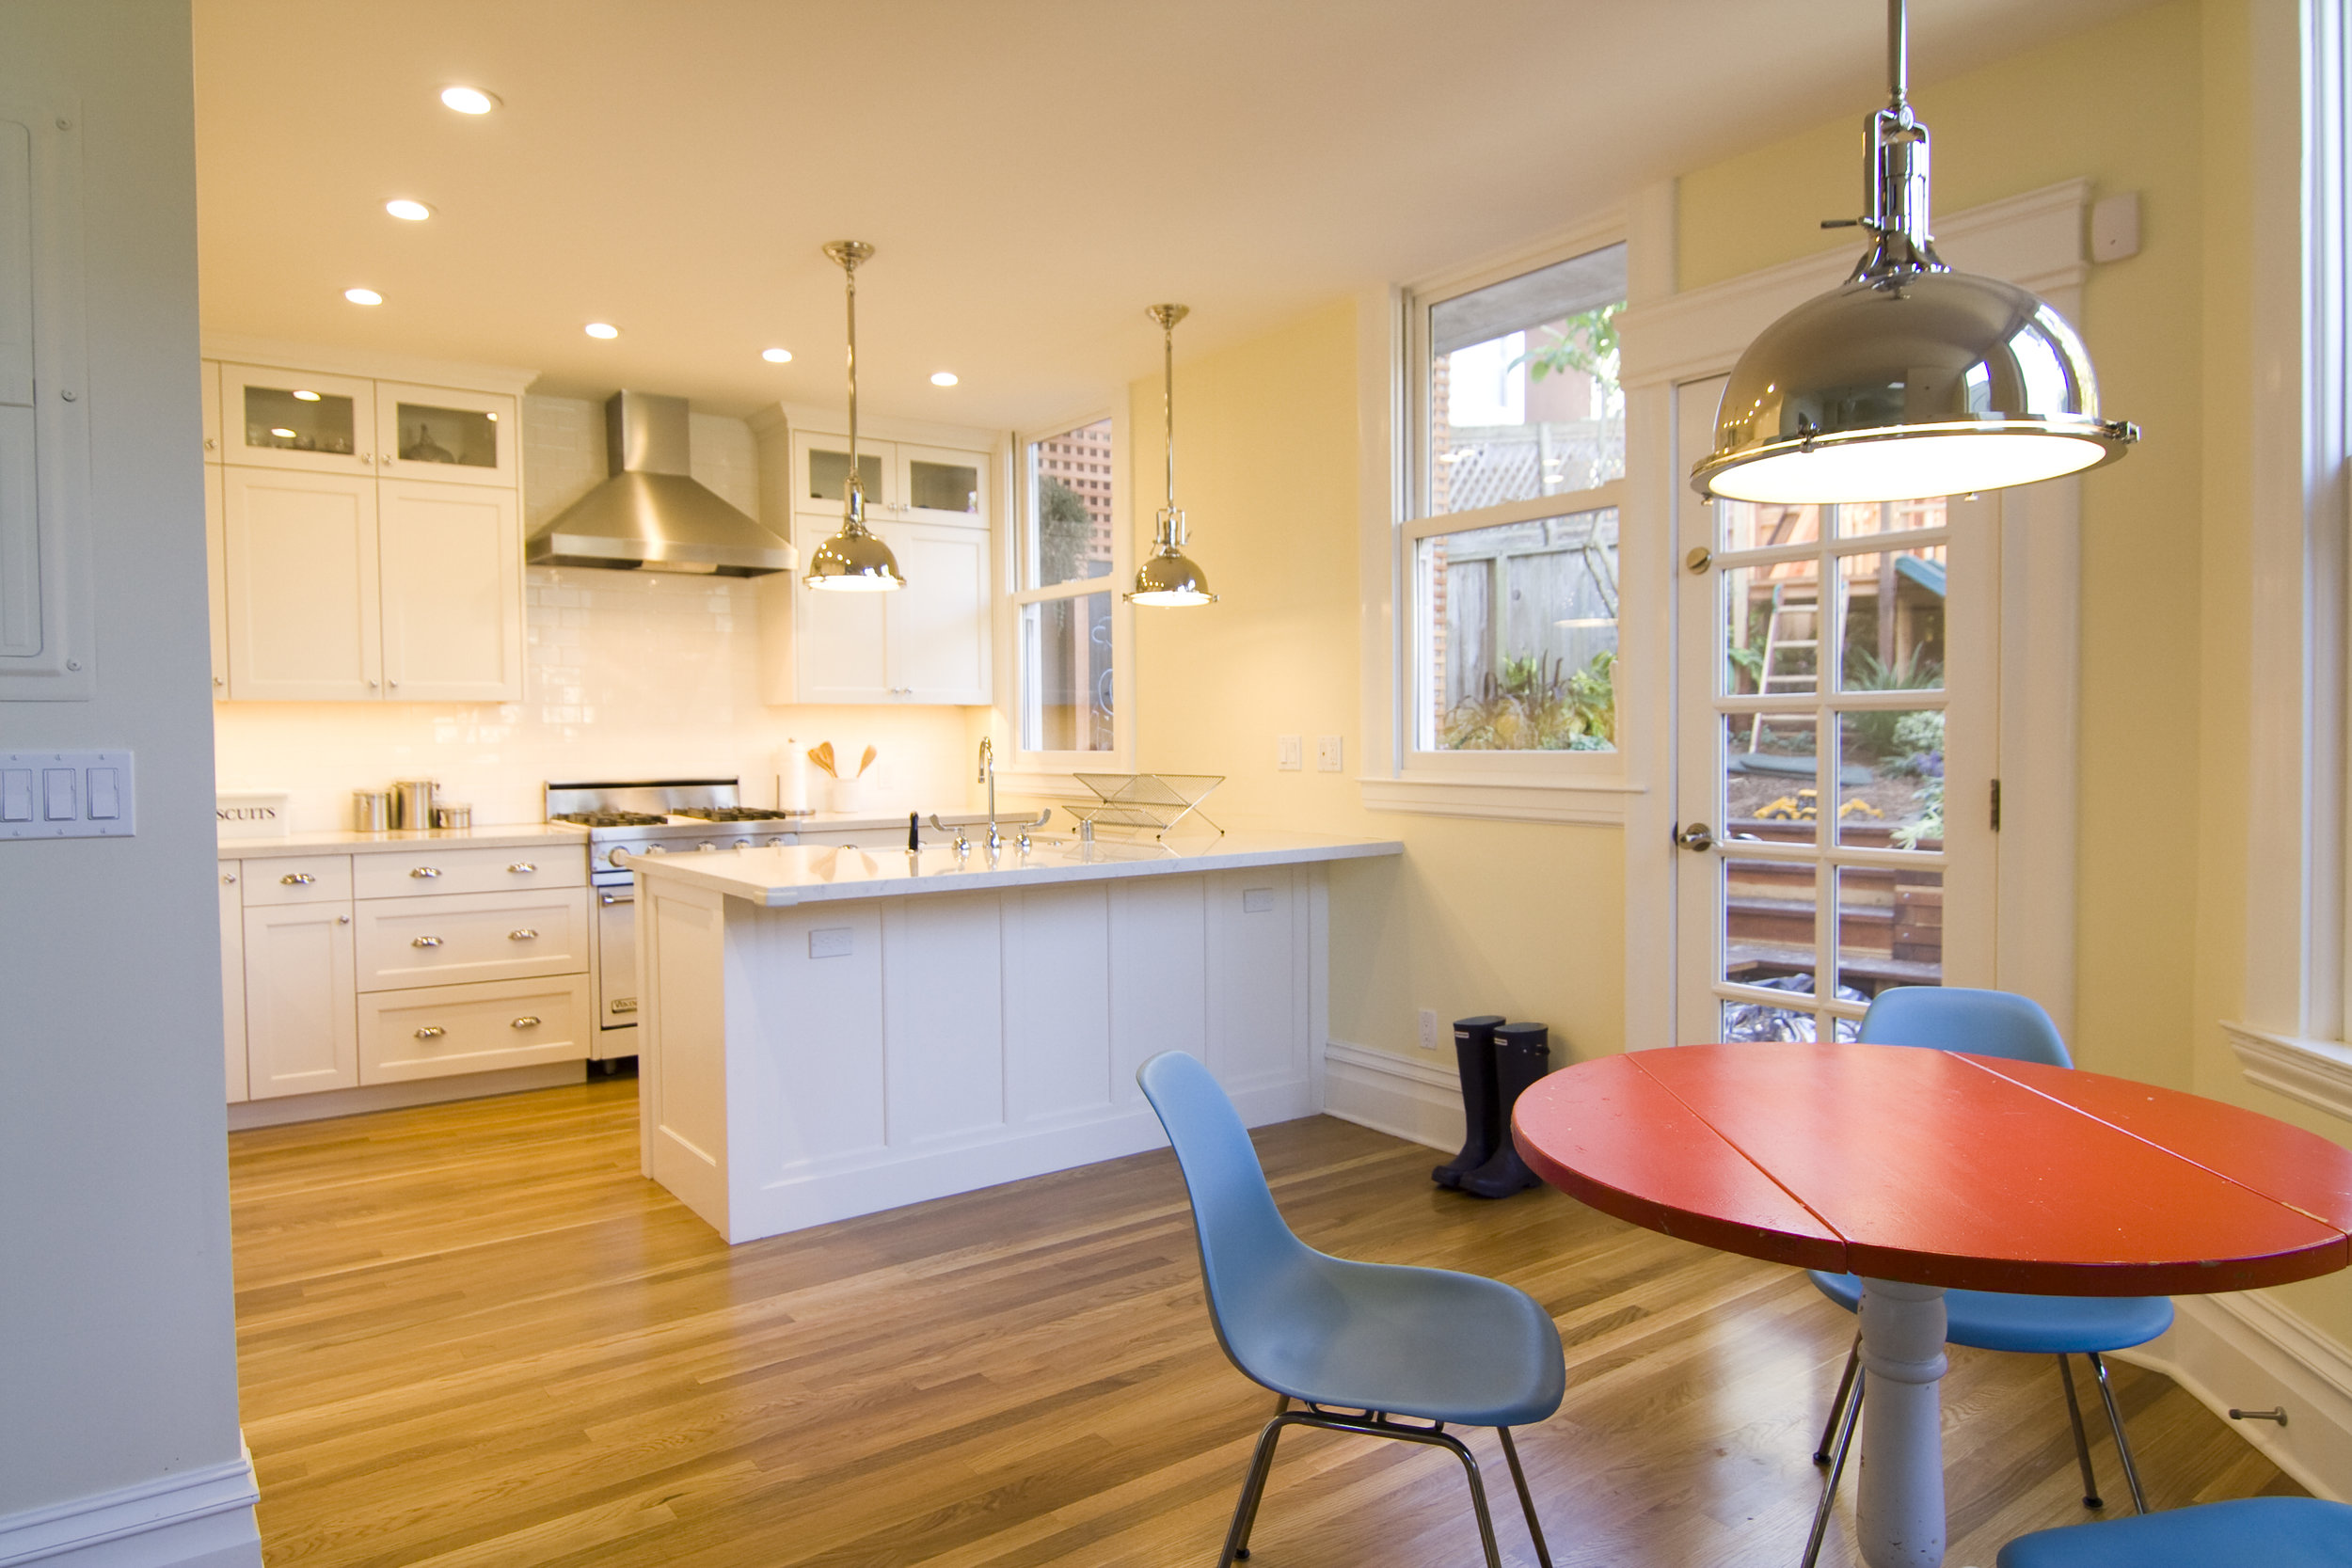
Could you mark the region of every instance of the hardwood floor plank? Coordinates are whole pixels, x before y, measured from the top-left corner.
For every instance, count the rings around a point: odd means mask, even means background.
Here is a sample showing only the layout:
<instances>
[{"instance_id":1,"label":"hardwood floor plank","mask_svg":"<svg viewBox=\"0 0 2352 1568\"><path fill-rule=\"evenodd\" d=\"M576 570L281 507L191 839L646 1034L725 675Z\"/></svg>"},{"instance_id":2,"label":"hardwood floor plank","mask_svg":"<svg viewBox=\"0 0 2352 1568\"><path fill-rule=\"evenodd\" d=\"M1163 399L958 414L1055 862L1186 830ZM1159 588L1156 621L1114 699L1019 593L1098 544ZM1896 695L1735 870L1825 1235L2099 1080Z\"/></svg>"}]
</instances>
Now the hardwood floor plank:
<instances>
[{"instance_id":1,"label":"hardwood floor plank","mask_svg":"<svg viewBox=\"0 0 2352 1568\"><path fill-rule=\"evenodd\" d=\"M1045 1568L1045 1564L1207 1564L1215 1556L1269 1399L1226 1364L1209 1329L1183 1184L1164 1150L732 1248L637 1171L635 1085L621 1080L231 1135L245 1428L260 1472L265 1558L276 1568ZM1560 1415L1518 1435L1557 1562L1650 1568L1792 1561L1820 1491L1810 1451L1853 1329L1799 1274L1623 1226L1547 1190L1490 1205L1431 1187L1428 1150L1320 1117L1254 1135L1285 1215L1310 1243L1347 1257L1465 1269L1510 1280L1539 1299L1562 1328L1570 1390ZM1438 1450L1296 1430L1284 1436L1254 1543L1266 1568L1474 1562L1478 1551L1460 1465ZM2014 1533L2086 1517L2051 1361L1955 1350L1945 1393L1953 1564L1984 1563ZM2153 1504L2296 1490L2236 1433L2160 1376L2110 1364ZM1508 1562L1534 1562L1496 1439L1472 1432ZM2123 1482L2091 1398L2095 1464L2119 1514ZM1851 1478L1823 1562L1851 1562Z\"/></svg>"}]
</instances>

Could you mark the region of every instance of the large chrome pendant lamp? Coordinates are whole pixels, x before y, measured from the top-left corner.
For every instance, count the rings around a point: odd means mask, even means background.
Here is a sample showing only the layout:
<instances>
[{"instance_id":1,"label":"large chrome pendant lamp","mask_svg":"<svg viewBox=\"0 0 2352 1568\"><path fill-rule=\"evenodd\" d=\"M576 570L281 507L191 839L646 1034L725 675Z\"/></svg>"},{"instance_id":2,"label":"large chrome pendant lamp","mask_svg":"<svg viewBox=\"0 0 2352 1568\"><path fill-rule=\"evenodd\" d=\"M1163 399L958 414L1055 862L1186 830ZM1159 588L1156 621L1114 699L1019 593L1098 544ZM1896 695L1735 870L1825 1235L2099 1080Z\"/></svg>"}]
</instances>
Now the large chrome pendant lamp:
<instances>
[{"instance_id":1,"label":"large chrome pendant lamp","mask_svg":"<svg viewBox=\"0 0 2352 1568\"><path fill-rule=\"evenodd\" d=\"M1157 515L1153 553L1137 571L1134 591L1124 596L1137 605L1184 607L1216 603L1218 595L1208 591L1202 572L1183 551L1186 539L1184 512L1176 507L1173 479L1172 328L1188 314L1188 307L1179 304L1164 304L1148 308L1148 314L1164 331L1164 409L1166 424L1166 503Z\"/></svg>"},{"instance_id":2,"label":"large chrome pendant lamp","mask_svg":"<svg viewBox=\"0 0 2352 1568\"><path fill-rule=\"evenodd\" d=\"M1873 241L1846 284L1788 312L1754 340L1731 373L1718 414L1714 451L1693 467L1693 486L1709 498L1776 503L1833 503L1908 499L1992 489L2053 478L2116 461L2138 436L2137 426L2102 418L2095 375L2082 339L2056 309L2031 293L1996 279L1956 272L1937 257L1930 226L1928 133L1907 102L1906 0L1888 0L1889 105L1870 116L1866 135L1866 215L1857 221Z\"/></svg>"},{"instance_id":3,"label":"large chrome pendant lamp","mask_svg":"<svg viewBox=\"0 0 2352 1568\"><path fill-rule=\"evenodd\" d=\"M903 588L906 582L888 546L866 528L858 448L857 382L855 357L855 269L874 255L873 245L858 241L839 241L823 245L824 254L844 269L847 289L848 355L849 467L845 495L845 515L842 529L817 547L803 570L807 588L835 592L885 592Z\"/></svg>"}]
</instances>

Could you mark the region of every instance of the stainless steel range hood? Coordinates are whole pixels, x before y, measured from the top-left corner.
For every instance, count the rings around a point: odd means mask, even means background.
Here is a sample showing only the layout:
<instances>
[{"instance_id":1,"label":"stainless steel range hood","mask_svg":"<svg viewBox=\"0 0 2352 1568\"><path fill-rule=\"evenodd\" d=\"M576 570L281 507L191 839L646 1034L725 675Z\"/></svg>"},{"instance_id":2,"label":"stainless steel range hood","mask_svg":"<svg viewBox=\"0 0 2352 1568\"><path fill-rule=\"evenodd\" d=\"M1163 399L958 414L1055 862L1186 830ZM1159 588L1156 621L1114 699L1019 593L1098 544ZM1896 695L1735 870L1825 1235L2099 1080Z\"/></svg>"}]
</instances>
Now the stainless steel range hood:
<instances>
[{"instance_id":1,"label":"stainless steel range hood","mask_svg":"<svg viewBox=\"0 0 2352 1568\"><path fill-rule=\"evenodd\" d=\"M691 478L689 409L685 399L623 389L606 406L610 478L532 534L525 553L530 563L746 577L790 570L798 564L794 546Z\"/></svg>"}]
</instances>

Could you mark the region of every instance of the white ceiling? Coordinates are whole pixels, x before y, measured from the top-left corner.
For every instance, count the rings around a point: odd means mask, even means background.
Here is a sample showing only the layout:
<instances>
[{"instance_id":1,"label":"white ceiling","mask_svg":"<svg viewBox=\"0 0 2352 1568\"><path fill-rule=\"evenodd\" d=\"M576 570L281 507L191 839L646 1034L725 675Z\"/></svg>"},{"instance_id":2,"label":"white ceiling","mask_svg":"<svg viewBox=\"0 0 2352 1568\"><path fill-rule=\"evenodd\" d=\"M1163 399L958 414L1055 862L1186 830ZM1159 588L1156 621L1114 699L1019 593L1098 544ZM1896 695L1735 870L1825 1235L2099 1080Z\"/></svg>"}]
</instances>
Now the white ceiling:
<instances>
[{"instance_id":1,"label":"white ceiling","mask_svg":"<svg viewBox=\"0 0 2352 1568\"><path fill-rule=\"evenodd\" d=\"M880 252L860 277L863 401L870 412L1004 427L1060 418L1157 365L1152 301L1190 303L1179 356L1241 340L1369 280L1410 280L1584 220L1647 182L1834 116L1864 114L1883 93L1883 8L1872 0L195 0L202 312L207 329L537 368L547 389L598 396L625 383L738 415L770 400L835 404L841 397L841 276L818 251L828 238L863 237ZM1928 82L2139 8L2141 0L1915 0L1914 81ZM453 82L495 91L504 107L479 119L446 111L436 94ZM395 196L437 209L422 225L384 214ZM380 290L388 303L366 310L340 298L355 283ZM592 319L625 329L612 343L583 336ZM756 357L772 343L797 355L786 367ZM944 367L963 378L952 390L927 384Z\"/></svg>"}]
</instances>

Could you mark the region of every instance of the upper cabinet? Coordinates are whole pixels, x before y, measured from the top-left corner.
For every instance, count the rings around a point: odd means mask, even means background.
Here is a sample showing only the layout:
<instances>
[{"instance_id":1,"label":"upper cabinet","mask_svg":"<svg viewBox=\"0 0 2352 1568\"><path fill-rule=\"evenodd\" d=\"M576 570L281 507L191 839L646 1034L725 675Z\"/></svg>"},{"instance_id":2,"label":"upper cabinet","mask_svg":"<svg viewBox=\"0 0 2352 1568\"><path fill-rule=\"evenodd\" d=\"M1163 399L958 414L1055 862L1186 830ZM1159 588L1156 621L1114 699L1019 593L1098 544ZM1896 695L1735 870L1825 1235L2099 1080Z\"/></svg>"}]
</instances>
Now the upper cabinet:
<instances>
[{"instance_id":1,"label":"upper cabinet","mask_svg":"<svg viewBox=\"0 0 2352 1568\"><path fill-rule=\"evenodd\" d=\"M987 529L990 519L987 491L990 454L899 443L892 449L898 514L905 520Z\"/></svg>"},{"instance_id":2,"label":"upper cabinet","mask_svg":"<svg viewBox=\"0 0 2352 1568\"><path fill-rule=\"evenodd\" d=\"M510 390L455 388L263 365L208 362L207 456L217 478L208 493L207 535L215 574L215 695L230 700L497 702L521 697L524 629L518 400Z\"/></svg>"}]
</instances>

